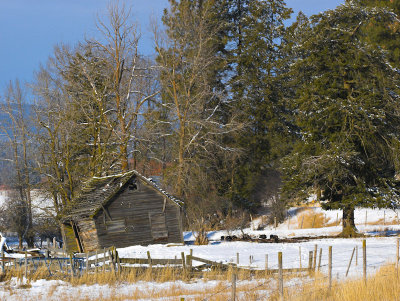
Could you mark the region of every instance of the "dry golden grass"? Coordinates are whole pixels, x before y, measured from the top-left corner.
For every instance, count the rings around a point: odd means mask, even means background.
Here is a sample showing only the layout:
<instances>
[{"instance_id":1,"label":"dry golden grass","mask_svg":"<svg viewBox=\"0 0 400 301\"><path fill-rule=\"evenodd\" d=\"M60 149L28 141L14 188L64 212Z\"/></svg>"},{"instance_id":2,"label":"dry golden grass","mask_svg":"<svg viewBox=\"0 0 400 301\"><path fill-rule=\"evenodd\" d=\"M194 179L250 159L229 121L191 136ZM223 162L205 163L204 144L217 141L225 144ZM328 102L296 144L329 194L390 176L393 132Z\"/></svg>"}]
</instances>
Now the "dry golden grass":
<instances>
[{"instance_id":1,"label":"dry golden grass","mask_svg":"<svg viewBox=\"0 0 400 301\"><path fill-rule=\"evenodd\" d=\"M367 225L383 225L387 226L392 225L399 225L400 223L397 219L394 219L390 220L381 218L381 219L378 220L373 222L368 222L367 220ZM362 225L365 225L365 223L362 223Z\"/></svg>"},{"instance_id":2,"label":"dry golden grass","mask_svg":"<svg viewBox=\"0 0 400 301\"><path fill-rule=\"evenodd\" d=\"M111 292L110 296L97 295L96 300L110 301L115 300L128 300L170 298L178 300L182 295L187 300L211 300L220 301L229 299L231 292L230 286L233 269L227 271L213 270L196 274L191 278L180 269L176 269L172 268L159 268L147 269L135 268L125 269L118 274L111 271L86 273L79 277L70 278L70 276L54 275L50 279L65 279L78 288L72 293L56 299L60 301L69 300L93 300L84 295L80 290L79 285L101 284L110 286ZM300 279L298 285L285 288L285 300L304 301L324 300L333 301L345 301L400 300L400 290L396 289L400 286L400 274L394 265L389 265L381 268L375 275L369 276L366 286L362 279L343 282L334 282L332 290L328 289L327 279L326 275L316 273L309 277L293 274L285 276L284 282L287 283L292 278ZM280 300L276 289L276 275L266 275L264 271L254 271L238 270L237 292L238 300L266 300L269 294L269 300ZM123 293L118 289L120 284L140 282L150 282L169 283L169 286L157 286L153 288L143 289L142 285L137 287L133 286L129 293ZM41 267L34 273L30 273L29 280L21 289L30 287L30 281L42 278L49 279L47 268ZM13 277L23 278L24 268L9 270L1 279L5 283ZM44 293L43 297L51 298L55 293L57 288L53 286ZM187 283L192 283L204 281L205 285L182 286L179 281ZM18 291L9 290L9 294L18 295ZM209 280L219 280L213 283Z\"/></svg>"},{"instance_id":3,"label":"dry golden grass","mask_svg":"<svg viewBox=\"0 0 400 301\"><path fill-rule=\"evenodd\" d=\"M18 295L18 288L25 289L30 288L30 283L35 280L42 279L60 279L69 282L76 287L75 291L72 295L60 296L57 300L61 301L74 299L75 300L92 300L86 296L81 292L80 285L90 285L97 284L110 286L112 290L116 291L109 297L100 295L96 297L96 300L127 300L166 298L168 297L179 300L180 296L189 296L188 300L202 300L211 297L209 300L225 300L229 299L231 291L230 286L233 270L223 271L217 269L189 275L180 269L168 268L155 268L151 269L135 268L123 269L120 274L113 271L104 271L86 273L78 277L71 277L70 275L54 274L50 277L46 267L39 267L36 272L32 272L28 274L28 281L24 284L19 285L15 290L9 290L9 295L13 294ZM264 285L254 290L258 283L269 283L264 271L253 271L239 270L237 273L239 282L237 288L237 293L243 296L238 300L255 300L263 296L257 291L260 289L266 289ZM118 288L120 284L135 283L140 281L148 282L170 283L170 286L163 286L156 289L149 289L145 290L133 287L129 294L121 294ZM2 276L4 281L3 290L7 287L6 282L13 277L20 277L21 283L25 271L23 267L16 269L9 269L6 274ZM203 281L207 283L207 289L199 289L203 286L185 286L179 285L180 281L187 283ZM43 293L43 299L51 298L57 289L55 285ZM248 282L240 283L241 280L250 280L253 282ZM209 283L213 280L217 281Z\"/></svg>"},{"instance_id":4,"label":"dry golden grass","mask_svg":"<svg viewBox=\"0 0 400 301\"><path fill-rule=\"evenodd\" d=\"M332 227L341 225L341 217L337 219L336 218L332 219L326 218L324 214L320 212L318 213L314 212L314 207L310 207L311 205L310 204L299 207L297 217L297 229L300 229L302 221L303 219L303 229L310 228ZM367 220L367 223L361 222L356 225L385 225L383 226L400 225L400 219L396 218L390 218L382 218L378 220L371 222Z\"/></svg>"},{"instance_id":5,"label":"dry golden grass","mask_svg":"<svg viewBox=\"0 0 400 301\"><path fill-rule=\"evenodd\" d=\"M297 226L300 230L301 226L303 229L308 228L319 228L329 226L329 219L325 218L325 215L321 213L316 213L312 210L307 209L302 212L298 215L297 222ZM336 225L336 223L332 225Z\"/></svg>"},{"instance_id":6,"label":"dry golden grass","mask_svg":"<svg viewBox=\"0 0 400 301\"><path fill-rule=\"evenodd\" d=\"M390 265L381 268L375 275L369 277L366 286L362 279L355 280L351 280L344 282L334 282L331 290L328 289L326 277L316 277L316 280L311 283L296 287L285 291L285 300L302 301L315 301L319 300L336 301L368 301L383 300L388 301L400 300L400 290L398 289L400 282L398 271L394 265ZM280 300L276 294L269 299L272 300Z\"/></svg>"}]
</instances>

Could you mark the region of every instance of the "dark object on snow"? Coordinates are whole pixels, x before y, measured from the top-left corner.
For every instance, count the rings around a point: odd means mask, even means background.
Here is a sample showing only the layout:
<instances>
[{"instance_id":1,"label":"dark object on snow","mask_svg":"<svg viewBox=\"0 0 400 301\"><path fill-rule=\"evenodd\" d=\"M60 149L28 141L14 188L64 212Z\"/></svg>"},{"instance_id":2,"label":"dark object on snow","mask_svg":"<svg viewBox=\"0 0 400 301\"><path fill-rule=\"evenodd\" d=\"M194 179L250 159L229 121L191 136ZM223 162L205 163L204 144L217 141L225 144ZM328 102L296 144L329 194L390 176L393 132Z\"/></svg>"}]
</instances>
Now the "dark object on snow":
<instances>
[{"instance_id":1,"label":"dark object on snow","mask_svg":"<svg viewBox=\"0 0 400 301\"><path fill-rule=\"evenodd\" d=\"M158 187L152 182L135 171L131 171L123 174L101 177L95 177L89 180L82 189L80 195L71 202L62 213L61 228L66 252L88 252L112 246L119 248L134 245L146 245L154 243L183 243L183 236L181 219L182 215L182 202L174 198Z\"/></svg>"},{"instance_id":2,"label":"dark object on snow","mask_svg":"<svg viewBox=\"0 0 400 301\"><path fill-rule=\"evenodd\" d=\"M225 239L227 241L232 241L232 236L226 236Z\"/></svg>"},{"instance_id":3,"label":"dark object on snow","mask_svg":"<svg viewBox=\"0 0 400 301\"><path fill-rule=\"evenodd\" d=\"M253 239L249 236L251 235L245 234L243 234L241 239L244 240L251 240Z\"/></svg>"},{"instance_id":4,"label":"dark object on snow","mask_svg":"<svg viewBox=\"0 0 400 301\"><path fill-rule=\"evenodd\" d=\"M267 236L264 234L262 234L258 236L260 237L258 238L263 239L267 239Z\"/></svg>"},{"instance_id":5,"label":"dark object on snow","mask_svg":"<svg viewBox=\"0 0 400 301\"><path fill-rule=\"evenodd\" d=\"M225 240L225 236L221 236L220 240L223 241Z\"/></svg>"},{"instance_id":6,"label":"dark object on snow","mask_svg":"<svg viewBox=\"0 0 400 301\"><path fill-rule=\"evenodd\" d=\"M232 240L237 240L237 236L233 235L232 238Z\"/></svg>"},{"instance_id":7,"label":"dark object on snow","mask_svg":"<svg viewBox=\"0 0 400 301\"><path fill-rule=\"evenodd\" d=\"M270 239L273 239L275 241L273 242L278 242L279 240L278 236L276 235L270 235Z\"/></svg>"}]
</instances>

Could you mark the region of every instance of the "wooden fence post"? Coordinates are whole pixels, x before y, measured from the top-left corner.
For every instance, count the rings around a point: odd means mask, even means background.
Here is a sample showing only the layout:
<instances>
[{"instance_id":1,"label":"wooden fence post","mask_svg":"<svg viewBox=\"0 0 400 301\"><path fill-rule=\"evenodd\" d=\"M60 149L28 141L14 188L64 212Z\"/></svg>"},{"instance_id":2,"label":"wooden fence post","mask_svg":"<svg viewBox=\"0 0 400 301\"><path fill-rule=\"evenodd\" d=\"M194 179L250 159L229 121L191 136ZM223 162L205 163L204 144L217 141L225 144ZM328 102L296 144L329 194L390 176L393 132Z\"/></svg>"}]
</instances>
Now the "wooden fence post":
<instances>
[{"instance_id":1,"label":"wooden fence post","mask_svg":"<svg viewBox=\"0 0 400 301\"><path fill-rule=\"evenodd\" d=\"M274 217L274 225L276 231L277 225L277 219L278 218Z\"/></svg>"},{"instance_id":2,"label":"wooden fence post","mask_svg":"<svg viewBox=\"0 0 400 301\"><path fill-rule=\"evenodd\" d=\"M278 287L279 294L281 298L282 300L283 298L283 267L282 252L278 252L278 265L279 271L278 278L279 276Z\"/></svg>"},{"instance_id":3,"label":"wooden fence post","mask_svg":"<svg viewBox=\"0 0 400 301\"><path fill-rule=\"evenodd\" d=\"M367 281L367 260L366 255L367 257L366 250L366 241L364 238L363 243L363 274L364 282L366 285Z\"/></svg>"},{"instance_id":4,"label":"wooden fence post","mask_svg":"<svg viewBox=\"0 0 400 301\"><path fill-rule=\"evenodd\" d=\"M398 270L399 262L399 244L400 238L397 238L396 243L396 267Z\"/></svg>"},{"instance_id":5,"label":"wooden fence post","mask_svg":"<svg viewBox=\"0 0 400 301\"><path fill-rule=\"evenodd\" d=\"M98 269L98 252L96 249L95 258L95 273L97 277Z\"/></svg>"},{"instance_id":6,"label":"wooden fence post","mask_svg":"<svg viewBox=\"0 0 400 301\"><path fill-rule=\"evenodd\" d=\"M312 271L313 255L313 251L309 251L309 258L308 267L310 273Z\"/></svg>"},{"instance_id":7,"label":"wooden fence post","mask_svg":"<svg viewBox=\"0 0 400 301\"><path fill-rule=\"evenodd\" d=\"M2 247L1 251L2 265L2 272L4 275L5 271L5 257L4 250Z\"/></svg>"},{"instance_id":8,"label":"wooden fence post","mask_svg":"<svg viewBox=\"0 0 400 301\"><path fill-rule=\"evenodd\" d=\"M57 248L57 244L56 237L53 237L53 248L56 249Z\"/></svg>"},{"instance_id":9,"label":"wooden fence post","mask_svg":"<svg viewBox=\"0 0 400 301\"><path fill-rule=\"evenodd\" d=\"M105 247L103 251L104 251L103 257L104 255L103 260L103 274L106 270L106 249Z\"/></svg>"},{"instance_id":10,"label":"wooden fence post","mask_svg":"<svg viewBox=\"0 0 400 301\"><path fill-rule=\"evenodd\" d=\"M181 252L182 267L184 272L186 271L185 257L184 252Z\"/></svg>"},{"instance_id":11,"label":"wooden fence post","mask_svg":"<svg viewBox=\"0 0 400 301\"><path fill-rule=\"evenodd\" d=\"M356 256L355 265L358 266L358 246L356 246Z\"/></svg>"},{"instance_id":12,"label":"wooden fence post","mask_svg":"<svg viewBox=\"0 0 400 301\"><path fill-rule=\"evenodd\" d=\"M25 277L27 280L28 270L28 263L27 260L28 262L27 257L27 251L25 251Z\"/></svg>"},{"instance_id":13,"label":"wooden fence post","mask_svg":"<svg viewBox=\"0 0 400 301\"><path fill-rule=\"evenodd\" d=\"M265 270L267 274L268 272L268 254L266 254L265 257Z\"/></svg>"},{"instance_id":14,"label":"wooden fence post","mask_svg":"<svg viewBox=\"0 0 400 301\"><path fill-rule=\"evenodd\" d=\"M315 244L314 249L313 265L313 267L314 271L316 268L317 252L318 246L319 245Z\"/></svg>"},{"instance_id":15,"label":"wooden fence post","mask_svg":"<svg viewBox=\"0 0 400 301\"><path fill-rule=\"evenodd\" d=\"M329 282L329 289L333 288L332 287L332 246L329 246L329 251L328 262L328 266Z\"/></svg>"},{"instance_id":16,"label":"wooden fence post","mask_svg":"<svg viewBox=\"0 0 400 301\"><path fill-rule=\"evenodd\" d=\"M236 270L233 266L232 273L232 278L231 295L231 299L232 301L236 301L236 276L237 278L236 271Z\"/></svg>"},{"instance_id":17,"label":"wooden fence post","mask_svg":"<svg viewBox=\"0 0 400 301\"><path fill-rule=\"evenodd\" d=\"M301 224L300 228L303 229L304 215L302 217Z\"/></svg>"},{"instance_id":18,"label":"wooden fence post","mask_svg":"<svg viewBox=\"0 0 400 301\"><path fill-rule=\"evenodd\" d=\"M299 245L299 258L300 266L300 270L302 268L301 261L301 248Z\"/></svg>"},{"instance_id":19,"label":"wooden fence post","mask_svg":"<svg viewBox=\"0 0 400 301\"><path fill-rule=\"evenodd\" d=\"M119 257L118 251L116 249L115 252L117 256L118 267L118 271L121 275L122 270L121 267L121 261Z\"/></svg>"},{"instance_id":20,"label":"wooden fence post","mask_svg":"<svg viewBox=\"0 0 400 301\"><path fill-rule=\"evenodd\" d=\"M90 272L89 271L90 266L89 263L89 253L86 253L86 273Z\"/></svg>"},{"instance_id":21,"label":"wooden fence post","mask_svg":"<svg viewBox=\"0 0 400 301\"><path fill-rule=\"evenodd\" d=\"M239 265L239 253L236 253L236 264Z\"/></svg>"},{"instance_id":22,"label":"wooden fence post","mask_svg":"<svg viewBox=\"0 0 400 301\"><path fill-rule=\"evenodd\" d=\"M114 246L112 247L108 250L110 263L111 265L112 272L115 273L116 271L115 258L114 256L116 248Z\"/></svg>"},{"instance_id":23,"label":"wooden fence post","mask_svg":"<svg viewBox=\"0 0 400 301\"><path fill-rule=\"evenodd\" d=\"M320 270L321 264L322 252L322 248L320 248L319 256L318 265L318 272Z\"/></svg>"},{"instance_id":24,"label":"wooden fence post","mask_svg":"<svg viewBox=\"0 0 400 301\"><path fill-rule=\"evenodd\" d=\"M71 272L70 270L71 274L71 278L75 277L74 276L74 264L72 254L70 254L70 262Z\"/></svg>"},{"instance_id":25,"label":"wooden fence post","mask_svg":"<svg viewBox=\"0 0 400 301\"><path fill-rule=\"evenodd\" d=\"M356 248L354 246L353 251L350 259L346 273L346 278L348 275L348 274L352 261L355 251Z\"/></svg>"},{"instance_id":26,"label":"wooden fence post","mask_svg":"<svg viewBox=\"0 0 400 301\"><path fill-rule=\"evenodd\" d=\"M150 251L147 251L148 263L150 270L152 267L152 261L150 253Z\"/></svg>"},{"instance_id":27,"label":"wooden fence post","mask_svg":"<svg viewBox=\"0 0 400 301\"><path fill-rule=\"evenodd\" d=\"M115 248L115 259L117 264L118 274L121 275L121 266L120 259L118 253L118 252Z\"/></svg>"},{"instance_id":28,"label":"wooden fence post","mask_svg":"<svg viewBox=\"0 0 400 301\"><path fill-rule=\"evenodd\" d=\"M192 270L192 261L191 259L192 255L188 254L190 255L186 255L186 267L190 273Z\"/></svg>"}]
</instances>

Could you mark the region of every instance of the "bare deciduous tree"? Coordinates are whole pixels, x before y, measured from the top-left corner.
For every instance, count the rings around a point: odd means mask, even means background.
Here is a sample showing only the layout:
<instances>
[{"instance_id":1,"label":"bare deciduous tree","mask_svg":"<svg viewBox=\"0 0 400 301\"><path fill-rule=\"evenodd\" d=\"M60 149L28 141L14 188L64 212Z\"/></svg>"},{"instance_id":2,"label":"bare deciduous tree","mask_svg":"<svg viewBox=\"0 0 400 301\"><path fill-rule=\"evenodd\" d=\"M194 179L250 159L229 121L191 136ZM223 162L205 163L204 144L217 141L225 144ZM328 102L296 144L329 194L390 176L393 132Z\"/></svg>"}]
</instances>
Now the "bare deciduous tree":
<instances>
[{"instance_id":1,"label":"bare deciduous tree","mask_svg":"<svg viewBox=\"0 0 400 301\"><path fill-rule=\"evenodd\" d=\"M7 88L4 98L4 102L1 107L1 111L7 116L1 127L1 133L7 138L8 144L12 154L10 158L3 158L12 162L12 168L16 177L10 181L10 185L15 193L12 194L11 200L8 204L9 214L14 210L19 213L19 217L15 219L13 223L18 234L20 246L22 246L22 240L25 239L28 245L32 248L34 241L31 192L31 180L30 176L32 171L30 164L30 136L28 123L28 119L25 113L26 106L25 105L24 92L18 80L14 83L10 83Z\"/></svg>"},{"instance_id":2,"label":"bare deciduous tree","mask_svg":"<svg viewBox=\"0 0 400 301\"><path fill-rule=\"evenodd\" d=\"M129 145L133 146L133 152L136 152L138 127L144 107L160 92L154 89L154 76L151 71L152 69L148 62L141 57L138 52L138 45L140 36L135 24L131 19L131 10L117 3L109 5L107 20L98 19L97 27L102 39L92 39L87 41L88 45L93 48L100 54L111 74L110 75L107 83L109 91L109 95L107 95L112 103L112 114L104 114L105 124L113 133L116 138L119 149L119 161L121 165L121 169L126 172L129 168L129 158L130 154ZM97 90L93 81L88 77L90 83L96 96L100 94Z\"/></svg>"},{"instance_id":3,"label":"bare deciduous tree","mask_svg":"<svg viewBox=\"0 0 400 301\"><path fill-rule=\"evenodd\" d=\"M192 166L199 167L202 162L201 158L215 158L219 152L234 152L238 150L229 147L224 142L224 137L241 129L243 125L235 121L235 114L231 114L228 119L223 118L223 111L229 104L223 91L218 91L214 85L214 67L218 62L216 56L215 41L219 27L209 19L213 8L213 1L202 2L198 5L189 1L182 1L164 15L164 22L167 27L166 32L162 32L156 25L153 29L158 60L161 71L161 82L163 90L163 104L169 111L170 130L173 136L171 140L176 154L174 160L176 176L175 192L180 197L184 197L190 175L189 170Z\"/></svg>"}]
</instances>

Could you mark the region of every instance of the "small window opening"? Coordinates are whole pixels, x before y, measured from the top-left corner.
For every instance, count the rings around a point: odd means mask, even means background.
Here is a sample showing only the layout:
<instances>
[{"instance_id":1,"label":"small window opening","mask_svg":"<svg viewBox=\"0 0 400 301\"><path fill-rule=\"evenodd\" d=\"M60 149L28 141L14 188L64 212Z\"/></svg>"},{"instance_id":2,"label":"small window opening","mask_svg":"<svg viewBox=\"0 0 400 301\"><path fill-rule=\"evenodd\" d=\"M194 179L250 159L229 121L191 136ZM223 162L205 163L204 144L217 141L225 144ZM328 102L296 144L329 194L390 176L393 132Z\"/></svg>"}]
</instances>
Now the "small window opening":
<instances>
[{"instance_id":1,"label":"small window opening","mask_svg":"<svg viewBox=\"0 0 400 301\"><path fill-rule=\"evenodd\" d=\"M137 184L137 180L136 177L132 177L129 183L129 187L128 185L129 190L137 190L138 188Z\"/></svg>"}]
</instances>

